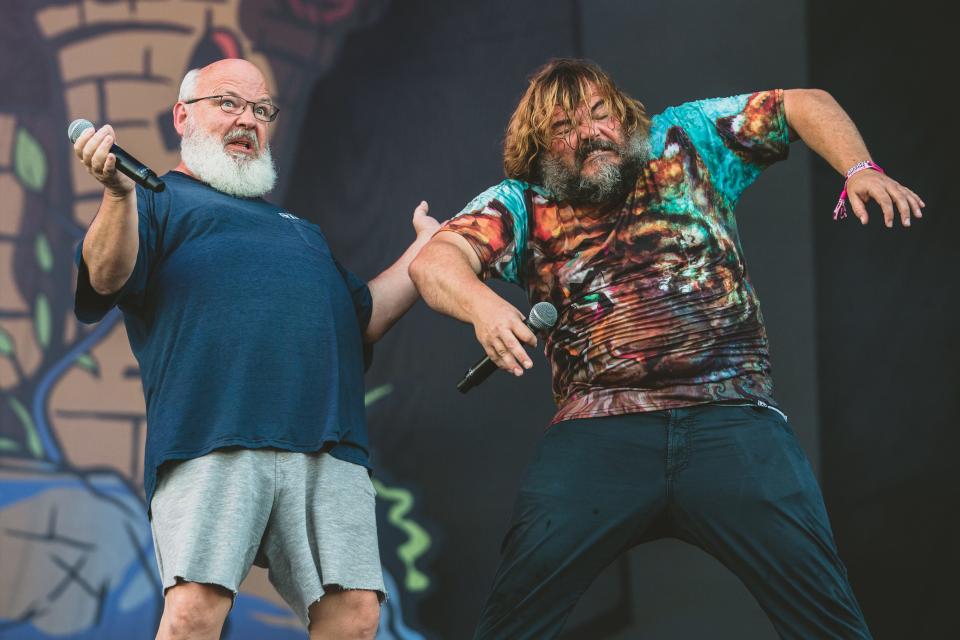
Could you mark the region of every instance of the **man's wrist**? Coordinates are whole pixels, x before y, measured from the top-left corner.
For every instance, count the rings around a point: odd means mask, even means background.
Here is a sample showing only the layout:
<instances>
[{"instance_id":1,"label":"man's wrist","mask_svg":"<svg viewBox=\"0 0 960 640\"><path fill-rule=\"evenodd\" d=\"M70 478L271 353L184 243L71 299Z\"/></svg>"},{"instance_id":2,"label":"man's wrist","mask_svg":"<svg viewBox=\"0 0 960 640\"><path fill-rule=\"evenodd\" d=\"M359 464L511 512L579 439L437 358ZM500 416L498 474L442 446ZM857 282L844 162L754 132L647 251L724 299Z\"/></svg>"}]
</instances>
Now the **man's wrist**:
<instances>
[{"instance_id":1,"label":"man's wrist","mask_svg":"<svg viewBox=\"0 0 960 640\"><path fill-rule=\"evenodd\" d=\"M848 179L857 173L869 169L884 173L883 169L871 160L865 160L856 163L847 170L845 176Z\"/></svg>"},{"instance_id":2,"label":"man's wrist","mask_svg":"<svg viewBox=\"0 0 960 640\"><path fill-rule=\"evenodd\" d=\"M847 170L843 188L833 213L833 219L836 221L846 217L847 184L852 177L856 174L866 170L873 170L884 174L884 170L871 160L865 160L857 163Z\"/></svg>"},{"instance_id":3,"label":"man's wrist","mask_svg":"<svg viewBox=\"0 0 960 640\"><path fill-rule=\"evenodd\" d=\"M123 202L127 200L133 192L133 188L125 191L121 189L117 189L110 187L105 187L104 192L104 199L116 202Z\"/></svg>"}]
</instances>

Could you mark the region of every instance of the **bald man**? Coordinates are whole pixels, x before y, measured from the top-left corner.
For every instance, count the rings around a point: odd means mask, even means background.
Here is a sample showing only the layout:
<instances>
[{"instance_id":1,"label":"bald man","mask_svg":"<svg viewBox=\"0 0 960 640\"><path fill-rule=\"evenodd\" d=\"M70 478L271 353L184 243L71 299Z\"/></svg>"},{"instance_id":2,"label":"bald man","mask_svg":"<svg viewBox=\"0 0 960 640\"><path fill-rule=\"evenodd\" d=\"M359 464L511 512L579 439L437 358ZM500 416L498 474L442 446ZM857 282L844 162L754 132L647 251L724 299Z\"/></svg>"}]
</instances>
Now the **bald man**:
<instances>
[{"instance_id":1,"label":"bald man","mask_svg":"<svg viewBox=\"0 0 960 640\"><path fill-rule=\"evenodd\" d=\"M173 114L175 128L182 138L180 164L162 177L167 187L161 194L144 190L118 172L110 148L117 138L109 125L87 131L75 142L75 154L104 188L102 204L78 251L77 318L96 323L116 304L122 310L131 346L140 364L148 424L143 483L166 600L157 638L218 638L241 582L253 563L269 568L269 579L316 638L374 638L385 593L379 559L363 400L366 346L378 340L418 297L406 267L438 226L422 202L412 216L416 239L394 265L366 284L335 261L318 227L262 199L275 185L276 173L267 140L278 113L261 71L244 60L223 60L185 75Z\"/></svg>"}]
</instances>

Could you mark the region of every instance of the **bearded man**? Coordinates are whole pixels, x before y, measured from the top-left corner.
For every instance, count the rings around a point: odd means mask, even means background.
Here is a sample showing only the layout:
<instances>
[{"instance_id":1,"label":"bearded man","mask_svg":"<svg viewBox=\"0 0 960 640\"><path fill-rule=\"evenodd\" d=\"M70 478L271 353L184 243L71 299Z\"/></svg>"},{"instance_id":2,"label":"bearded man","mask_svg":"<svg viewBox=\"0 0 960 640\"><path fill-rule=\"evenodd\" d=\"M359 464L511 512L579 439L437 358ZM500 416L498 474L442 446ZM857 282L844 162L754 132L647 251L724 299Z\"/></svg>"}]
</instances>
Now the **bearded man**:
<instances>
[{"instance_id":1,"label":"bearded man","mask_svg":"<svg viewBox=\"0 0 960 640\"><path fill-rule=\"evenodd\" d=\"M315 638L374 638L384 589L378 550L363 398L364 347L378 340L418 297L407 273L410 261L438 227L422 202L413 215L416 240L394 265L366 284L335 261L319 228L262 199L277 179L268 144L270 126L278 114L260 70L247 61L222 60L186 75L172 116L182 139L181 163L163 177L167 188L159 194L144 190L116 171L111 126L85 132L75 143L75 153L104 188L103 202L78 251L77 317L86 322L97 322L115 304L122 309L131 346L140 364L149 425L145 452L144 483L165 600L157 638L218 638L240 583L253 563L268 567L270 580Z\"/></svg>"},{"instance_id":2,"label":"bearded man","mask_svg":"<svg viewBox=\"0 0 960 640\"><path fill-rule=\"evenodd\" d=\"M892 226L895 204L904 227L921 214L922 201L912 192L878 171L853 123L829 95L817 90L777 90L685 104L648 118L642 104L622 93L602 70L582 60L554 60L535 73L508 126L504 144L505 180L478 196L440 230L411 265L411 275L425 301L436 310L472 324L489 358L517 376L532 364L521 343L537 344L519 311L481 282L493 276L525 287L531 303L550 301L560 316L545 340L558 410L525 476L502 550L501 562L475 638L546 638L556 636L580 596L603 569L631 546L670 535L700 547L731 569L753 593L782 638L869 638L869 633L837 553L821 494L808 462L773 394L767 339L758 302L744 267L733 211L740 194L769 164L786 157L790 139L799 137L849 179L846 186L855 214L866 224L866 200L880 203L887 226Z\"/></svg>"}]
</instances>

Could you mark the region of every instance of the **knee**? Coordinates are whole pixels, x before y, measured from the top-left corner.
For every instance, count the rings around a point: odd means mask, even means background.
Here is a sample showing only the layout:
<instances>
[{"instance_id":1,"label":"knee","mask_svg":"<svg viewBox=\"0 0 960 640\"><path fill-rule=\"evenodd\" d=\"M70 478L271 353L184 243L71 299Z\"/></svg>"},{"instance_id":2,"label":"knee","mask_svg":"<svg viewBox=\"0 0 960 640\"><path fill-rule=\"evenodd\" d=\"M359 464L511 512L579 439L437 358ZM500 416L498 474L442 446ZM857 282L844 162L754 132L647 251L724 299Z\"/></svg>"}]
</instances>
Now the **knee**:
<instances>
[{"instance_id":1,"label":"knee","mask_svg":"<svg viewBox=\"0 0 960 640\"><path fill-rule=\"evenodd\" d=\"M194 637L216 637L222 627L232 601L230 592L220 586L185 582L180 582L167 591L161 622L161 633L158 637L173 639Z\"/></svg>"},{"instance_id":2,"label":"knee","mask_svg":"<svg viewBox=\"0 0 960 640\"><path fill-rule=\"evenodd\" d=\"M380 616L380 602L376 592L364 590L343 590L324 597L319 605L325 604L329 606L312 607L310 613L311 620L310 637L324 638L333 637L354 640L373 640L377 632ZM323 603L328 597L331 602Z\"/></svg>"},{"instance_id":3,"label":"knee","mask_svg":"<svg viewBox=\"0 0 960 640\"><path fill-rule=\"evenodd\" d=\"M351 605L352 631L357 638L373 640L377 633L380 616L380 604L377 595L371 592L363 592Z\"/></svg>"}]
</instances>

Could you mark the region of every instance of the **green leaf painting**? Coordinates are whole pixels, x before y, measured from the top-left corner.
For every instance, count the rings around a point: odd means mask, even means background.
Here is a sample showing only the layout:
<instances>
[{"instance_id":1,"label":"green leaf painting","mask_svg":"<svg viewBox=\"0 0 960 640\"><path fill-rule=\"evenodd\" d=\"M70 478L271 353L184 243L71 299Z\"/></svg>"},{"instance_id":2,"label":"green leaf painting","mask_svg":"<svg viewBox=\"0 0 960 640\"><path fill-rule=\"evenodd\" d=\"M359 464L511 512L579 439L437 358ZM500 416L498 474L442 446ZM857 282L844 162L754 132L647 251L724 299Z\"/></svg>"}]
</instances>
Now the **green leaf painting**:
<instances>
[{"instance_id":1,"label":"green leaf painting","mask_svg":"<svg viewBox=\"0 0 960 640\"><path fill-rule=\"evenodd\" d=\"M0 326L0 356L10 357L14 354L15 348L13 339L7 331Z\"/></svg>"},{"instance_id":2,"label":"green leaf painting","mask_svg":"<svg viewBox=\"0 0 960 640\"><path fill-rule=\"evenodd\" d=\"M45 184L48 172L47 163L43 149L37 140L25 129L19 128L17 132L14 150L14 169L17 176L25 187L34 191L41 191Z\"/></svg>"},{"instance_id":3,"label":"green leaf painting","mask_svg":"<svg viewBox=\"0 0 960 640\"><path fill-rule=\"evenodd\" d=\"M35 242L35 253L38 264L43 272L50 272L53 267L53 253L46 237L43 233L38 233Z\"/></svg>"},{"instance_id":4,"label":"green leaf painting","mask_svg":"<svg viewBox=\"0 0 960 640\"><path fill-rule=\"evenodd\" d=\"M34 310L34 331L38 344L44 349L49 345L51 334L51 326L52 320L49 302L44 294L41 293L37 295Z\"/></svg>"},{"instance_id":5,"label":"green leaf painting","mask_svg":"<svg viewBox=\"0 0 960 640\"><path fill-rule=\"evenodd\" d=\"M43 447L39 438L32 418L26 408L14 396L8 396L8 400L12 409L22 423L26 437L26 445L29 452L37 458L43 457Z\"/></svg>"},{"instance_id":6,"label":"green leaf painting","mask_svg":"<svg viewBox=\"0 0 960 640\"><path fill-rule=\"evenodd\" d=\"M96 359L92 355L85 353L77 356L75 360L76 365L80 368L91 373L95 377L99 378L100 374L99 365Z\"/></svg>"}]
</instances>

